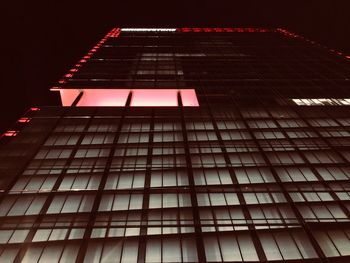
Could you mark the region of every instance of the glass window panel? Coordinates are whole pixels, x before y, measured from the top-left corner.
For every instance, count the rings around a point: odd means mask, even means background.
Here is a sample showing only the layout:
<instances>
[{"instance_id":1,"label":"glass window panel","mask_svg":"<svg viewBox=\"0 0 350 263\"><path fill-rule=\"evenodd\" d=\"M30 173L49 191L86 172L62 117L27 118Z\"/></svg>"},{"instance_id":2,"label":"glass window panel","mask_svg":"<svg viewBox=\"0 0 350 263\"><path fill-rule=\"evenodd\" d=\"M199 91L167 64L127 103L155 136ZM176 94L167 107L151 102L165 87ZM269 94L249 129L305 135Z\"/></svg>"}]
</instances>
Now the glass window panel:
<instances>
[{"instance_id":1,"label":"glass window panel","mask_svg":"<svg viewBox=\"0 0 350 263\"><path fill-rule=\"evenodd\" d=\"M333 231L328 231L329 236L338 250L341 255L342 256L346 256L350 255L350 240L348 236L341 230L331 230Z\"/></svg>"},{"instance_id":2,"label":"glass window panel","mask_svg":"<svg viewBox=\"0 0 350 263\"><path fill-rule=\"evenodd\" d=\"M282 256L275 241L273 237L270 233L262 232L263 233L259 233L259 238L264 251L266 256L268 260L282 260Z\"/></svg>"},{"instance_id":3,"label":"glass window panel","mask_svg":"<svg viewBox=\"0 0 350 263\"><path fill-rule=\"evenodd\" d=\"M59 260L63 251L63 245L50 245L45 247L40 258L40 259L39 263L50 263L59 262Z\"/></svg>"},{"instance_id":4,"label":"glass window panel","mask_svg":"<svg viewBox=\"0 0 350 263\"><path fill-rule=\"evenodd\" d=\"M163 262L181 262L181 249L180 242L179 238L166 238L162 240L162 252Z\"/></svg>"},{"instance_id":5,"label":"glass window panel","mask_svg":"<svg viewBox=\"0 0 350 263\"><path fill-rule=\"evenodd\" d=\"M33 242L47 241L51 233L52 229L38 229L35 234L33 238Z\"/></svg>"},{"instance_id":6,"label":"glass window panel","mask_svg":"<svg viewBox=\"0 0 350 263\"><path fill-rule=\"evenodd\" d=\"M28 262L32 263L33 262L37 263L40 257L43 250L43 246L30 246L27 250L22 260L24 262Z\"/></svg>"},{"instance_id":7,"label":"glass window panel","mask_svg":"<svg viewBox=\"0 0 350 263\"><path fill-rule=\"evenodd\" d=\"M0 230L0 244L6 244L9 240L14 231L12 230Z\"/></svg>"},{"instance_id":8,"label":"glass window panel","mask_svg":"<svg viewBox=\"0 0 350 263\"><path fill-rule=\"evenodd\" d=\"M257 261L259 260L258 257L254 244L251 238L248 234L243 234L243 233L237 235L237 238L241 252L243 260L246 261Z\"/></svg>"},{"instance_id":9,"label":"glass window panel","mask_svg":"<svg viewBox=\"0 0 350 263\"><path fill-rule=\"evenodd\" d=\"M190 237L184 237L181 242L182 246L182 252L183 262L197 262L198 260L197 253L197 249L196 244L194 238Z\"/></svg>"},{"instance_id":10,"label":"glass window panel","mask_svg":"<svg viewBox=\"0 0 350 263\"><path fill-rule=\"evenodd\" d=\"M282 255L285 260L292 259L300 259L302 258L300 253L293 240L289 234L284 232L281 232L277 234L276 233L275 238L277 243L280 249Z\"/></svg>"},{"instance_id":11,"label":"glass window panel","mask_svg":"<svg viewBox=\"0 0 350 263\"><path fill-rule=\"evenodd\" d=\"M315 231L313 234L315 238L320 246L325 256L329 257L333 257L340 256L340 255L334 244L329 237L326 232L320 231Z\"/></svg>"},{"instance_id":12,"label":"glass window panel","mask_svg":"<svg viewBox=\"0 0 350 263\"><path fill-rule=\"evenodd\" d=\"M67 263L76 261L77 254L79 250L79 246L74 244L68 244L70 245L66 245L64 250L61 256L60 263Z\"/></svg>"},{"instance_id":13,"label":"glass window panel","mask_svg":"<svg viewBox=\"0 0 350 263\"><path fill-rule=\"evenodd\" d=\"M145 262L148 263L158 263L162 262L161 258L162 254L161 241L161 239L149 239L147 240L146 249L146 257Z\"/></svg>"},{"instance_id":14,"label":"glass window panel","mask_svg":"<svg viewBox=\"0 0 350 263\"><path fill-rule=\"evenodd\" d=\"M222 262L221 254L218 242L217 237L213 235L209 236L205 236L204 239L204 245L206 257L206 260L209 262Z\"/></svg>"},{"instance_id":15,"label":"glass window panel","mask_svg":"<svg viewBox=\"0 0 350 263\"><path fill-rule=\"evenodd\" d=\"M9 243L20 243L24 242L29 232L29 230L15 230L9 241Z\"/></svg>"},{"instance_id":16,"label":"glass window panel","mask_svg":"<svg viewBox=\"0 0 350 263\"><path fill-rule=\"evenodd\" d=\"M124 244L123 249L121 263L130 263L137 262L138 252L138 242L135 240L126 240Z\"/></svg>"},{"instance_id":17,"label":"glass window panel","mask_svg":"<svg viewBox=\"0 0 350 263\"><path fill-rule=\"evenodd\" d=\"M219 240L223 261L241 261L242 259L238 245L236 238L232 234L231 236L225 235L224 236L220 236Z\"/></svg>"},{"instance_id":18,"label":"glass window panel","mask_svg":"<svg viewBox=\"0 0 350 263\"><path fill-rule=\"evenodd\" d=\"M101 252L102 252L103 247L103 243L101 242L90 242L88 246L87 251L84 258L84 263L100 263Z\"/></svg>"},{"instance_id":19,"label":"glass window panel","mask_svg":"<svg viewBox=\"0 0 350 263\"><path fill-rule=\"evenodd\" d=\"M0 262L14 262L14 261L19 249L17 248L8 247L3 249L1 254L0 255Z\"/></svg>"},{"instance_id":20,"label":"glass window panel","mask_svg":"<svg viewBox=\"0 0 350 263\"><path fill-rule=\"evenodd\" d=\"M120 241L108 242L104 244L103 251L101 257L101 262L119 262L121 257L122 248L123 244L121 240Z\"/></svg>"},{"instance_id":21,"label":"glass window panel","mask_svg":"<svg viewBox=\"0 0 350 263\"><path fill-rule=\"evenodd\" d=\"M302 254L303 258L316 258L318 257L315 250L314 249L306 234L302 232L294 232L296 233L292 233L292 234L300 252Z\"/></svg>"},{"instance_id":22,"label":"glass window panel","mask_svg":"<svg viewBox=\"0 0 350 263\"><path fill-rule=\"evenodd\" d=\"M64 213L72 213L77 212L81 201L82 197L81 195L70 195L72 196L68 196L64 204L61 212Z\"/></svg>"}]
</instances>

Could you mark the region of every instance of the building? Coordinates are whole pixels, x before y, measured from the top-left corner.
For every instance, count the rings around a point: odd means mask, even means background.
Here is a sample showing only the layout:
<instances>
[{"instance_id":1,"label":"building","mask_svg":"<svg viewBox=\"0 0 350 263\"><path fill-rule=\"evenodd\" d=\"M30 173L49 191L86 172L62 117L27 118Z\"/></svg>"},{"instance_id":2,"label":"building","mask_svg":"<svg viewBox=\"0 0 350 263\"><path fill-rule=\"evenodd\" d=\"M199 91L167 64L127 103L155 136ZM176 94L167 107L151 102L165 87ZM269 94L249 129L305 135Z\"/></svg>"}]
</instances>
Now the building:
<instances>
[{"instance_id":1,"label":"building","mask_svg":"<svg viewBox=\"0 0 350 263\"><path fill-rule=\"evenodd\" d=\"M0 158L0 262L131 262L350 262L350 65L348 57L281 29L237 28L123 29L114 28L51 89L61 94L63 107L32 107L1 139Z\"/></svg>"}]
</instances>

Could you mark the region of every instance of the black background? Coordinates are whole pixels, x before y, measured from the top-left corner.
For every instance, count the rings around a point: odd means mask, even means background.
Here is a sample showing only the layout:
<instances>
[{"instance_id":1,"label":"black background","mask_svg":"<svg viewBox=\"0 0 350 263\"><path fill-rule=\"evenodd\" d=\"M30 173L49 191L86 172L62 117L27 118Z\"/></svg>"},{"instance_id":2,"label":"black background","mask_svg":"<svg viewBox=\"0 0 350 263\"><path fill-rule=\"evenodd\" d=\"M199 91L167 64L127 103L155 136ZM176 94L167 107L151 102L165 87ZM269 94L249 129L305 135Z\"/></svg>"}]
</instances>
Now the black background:
<instances>
[{"instance_id":1,"label":"black background","mask_svg":"<svg viewBox=\"0 0 350 263\"><path fill-rule=\"evenodd\" d=\"M90 1L66 0L56 1L24 1L6 7L6 21L2 23L2 43L6 45L2 50L2 65L0 101L1 107L0 130L6 129L31 106L48 105L59 105L58 94L49 92L49 89L83 55L112 28L116 26L123 27L231 27L249 26L268 27L282 27L307 37L320 43L350 55L350 0L261 0L223 1L219 0L203 1L176 1L172 0L156 1L140 1L132 0L126 1L108 0Z\"/></svg>"}]
</instances>

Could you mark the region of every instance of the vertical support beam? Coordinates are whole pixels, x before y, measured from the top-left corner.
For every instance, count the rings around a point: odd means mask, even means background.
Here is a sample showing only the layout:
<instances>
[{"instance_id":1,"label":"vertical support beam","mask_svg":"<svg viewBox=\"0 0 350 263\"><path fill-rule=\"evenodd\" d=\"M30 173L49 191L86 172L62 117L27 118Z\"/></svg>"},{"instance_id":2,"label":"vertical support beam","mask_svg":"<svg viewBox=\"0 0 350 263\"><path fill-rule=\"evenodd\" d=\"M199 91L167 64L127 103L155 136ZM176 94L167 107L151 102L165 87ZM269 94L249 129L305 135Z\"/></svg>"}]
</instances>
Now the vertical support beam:
<instances>
[{"instance_id":1,"label":"vertical support beam","mask_svg":"<svg viewBox=\"0 0 350 263\"><path fill-rule=\"evenodd\" d=\"M194 223L195 227L195 237L197 249L198 261L199 262L203 263L207 262L206 260L204 244L201 227L201 223L200 219L199 210L196 192L191 159L191 154L189 150L189 146L186 128L186 125L183 107L180 106L179 109L181 116L182 132L184 144L187 169L189 184L190 195L192 207ZM179 99L179 93L178 95L178 101Z\"/></svg>"},{"instance_id":2,"label":"vertical support beam","mask_svg":"<svg viewBox=\"0 0 350 263\"><path fill-rule=\"evenodd\" d=\"M145 181L143 193L143 200L141 218L141 222L139 239L138 258L138 263L144 263L146 258L146 251L148 220L148 215L149 203L150 193L151 173L152 165L153 147L154 125L154 108L152 111L150 121L150 130L148 147L147 156L147 160L145 177Z\"/></svg>"},{"instance_id":3,"label":"vertical support beam","mask_svg":"<svg viewBox=\"0 0 350 263\"><path fill-rule=\"evenodd\" d=\"M72 107L76 107L82 97L84 93L82 90L73 102L71 106Z\"/></svg>"}]
</instances>

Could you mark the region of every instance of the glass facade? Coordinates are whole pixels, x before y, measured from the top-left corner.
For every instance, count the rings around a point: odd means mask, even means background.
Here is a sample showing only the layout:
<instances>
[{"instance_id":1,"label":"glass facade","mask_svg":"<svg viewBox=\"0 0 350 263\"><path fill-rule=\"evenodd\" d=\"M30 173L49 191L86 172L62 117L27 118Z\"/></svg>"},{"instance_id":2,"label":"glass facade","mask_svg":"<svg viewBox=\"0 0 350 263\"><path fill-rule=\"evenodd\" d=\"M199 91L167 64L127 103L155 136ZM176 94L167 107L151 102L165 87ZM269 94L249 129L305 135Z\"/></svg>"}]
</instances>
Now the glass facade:
<instances>
[{"instance_id":1,"label":"glass facade","mask_svg":"<svg viewBox=\"0 0 350 263\"><path fill-rule=\"evenodd\" d=\"M0 141L0 262L84 262L88 263L127 262L131 263L184 262L350 262L350 108L346 102L350 96L350 65L347 59L278 30L264 29L223 29L125 30L113 29L76 70L60 81L59 90L107 89L150 89L195 90L199 106L183 106L179 92L176 106L160 107L133 107L129 95L124 106L117 107L99 106L79 107L79 95L72 99L70 107L49 107L31 108L11 129L14 135L2 137Z\"/></svg>"}]
</instances>

